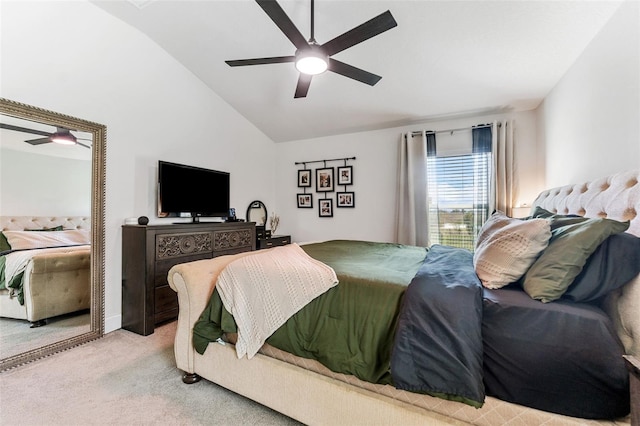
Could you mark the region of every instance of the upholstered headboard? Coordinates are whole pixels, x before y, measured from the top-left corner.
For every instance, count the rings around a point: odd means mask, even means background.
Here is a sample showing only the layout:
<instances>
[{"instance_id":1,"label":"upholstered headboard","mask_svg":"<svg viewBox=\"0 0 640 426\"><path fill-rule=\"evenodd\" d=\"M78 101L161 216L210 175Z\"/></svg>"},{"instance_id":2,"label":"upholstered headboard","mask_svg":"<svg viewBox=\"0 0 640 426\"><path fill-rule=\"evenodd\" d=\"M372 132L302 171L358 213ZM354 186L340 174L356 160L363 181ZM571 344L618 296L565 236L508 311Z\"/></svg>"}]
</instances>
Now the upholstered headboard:
<instances>
[{"instance_id":1,"label":"upholstered headboard","mask_svg":"<svg viewBox=\"0 0 640 426\"><path fill-rule=\"evenodd\" d=\"M50 216L43 217L37 216L0 216L0 231L10 230L12 231L53 228L59 226L69 230L78 229L83 229L90 230L91 226L91 216L58 216L60 217Z\"/></svg>"},{"instance_id":2,"label":"upholstered headboard","mask_svg":"<svg viewBox=\"0 0 640 426\"><path fill-rule=\"evenodd\" d=\"M630 228L626 231L640 238L640 169L626 171L585 183L564 186L543 191L534 201L533 206L539 206L554 213L563 214L575 214L587 217L604 217L621 221L630 221ZM609 294L605 303L605 308L613 320L619 336L627 353L640 357L640 275L621 288Z\"/></svg>"},{"instance_id":3,"label":"upholstered headboard","mask_svg":"<svg viewBox=\"0 0 640 426\"><path fill-rule=\"evenodd\" d=\"M585 183L568 185L543 191L536 199L533 204L554 213L563 214L575 214L587 217L604 217L621 221L630 221L630 226L627 232L640 237L640 169L626 171Z\"/></svg>"}]
</instances>

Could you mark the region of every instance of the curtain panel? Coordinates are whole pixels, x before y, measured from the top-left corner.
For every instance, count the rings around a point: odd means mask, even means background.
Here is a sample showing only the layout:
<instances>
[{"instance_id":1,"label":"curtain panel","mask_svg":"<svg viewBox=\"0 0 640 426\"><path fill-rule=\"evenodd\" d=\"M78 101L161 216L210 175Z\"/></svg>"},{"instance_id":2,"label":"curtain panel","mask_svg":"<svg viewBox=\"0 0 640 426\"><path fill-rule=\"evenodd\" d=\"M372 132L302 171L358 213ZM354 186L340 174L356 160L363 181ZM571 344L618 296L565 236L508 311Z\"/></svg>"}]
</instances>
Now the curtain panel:
<instances>
[{"instance_id":1,"label":"curtain panel","mask_svg":"<svg viewBox=\"0 0 640 426\"><path fill-rule=\"evenodd\" d=\"M512 217L513 211L517 196L516 168L514 160L515 154L514 129L513 121L506 120L501 124L495 121L492 126L493 175L490 205L490 211L498 210L504 212L507 216Z\"/></svg>"},{"instance_id":2,"label":"curtain panel","mask_svg":"<svg viewBox=\"0 0 640 426\"><path fill-rule=\"evenodd\" d=\"M427 153L435 154L435 134L423 131L418 135L414 136L412 132L408 132L402 135L399 146L399 160L397 186L398 201L396 211L396 241L401 244L412 245L426 247L430 246L428 231L427 181L426 164Z\"/></svg>"}]
</instances>

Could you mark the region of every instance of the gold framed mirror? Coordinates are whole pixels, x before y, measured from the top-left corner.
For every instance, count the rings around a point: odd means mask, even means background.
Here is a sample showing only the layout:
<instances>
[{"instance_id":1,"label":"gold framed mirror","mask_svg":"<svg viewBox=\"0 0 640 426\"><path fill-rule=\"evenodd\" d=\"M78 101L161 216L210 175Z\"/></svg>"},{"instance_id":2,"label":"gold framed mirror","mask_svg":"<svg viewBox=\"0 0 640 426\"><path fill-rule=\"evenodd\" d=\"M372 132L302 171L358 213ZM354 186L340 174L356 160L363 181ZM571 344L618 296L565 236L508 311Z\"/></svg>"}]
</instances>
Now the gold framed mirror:
<instances>
[{"instance_id":1,"label":"gold framed mirror","mask_svg":"<svg viewBox=\"0 0 640 426\"><path fill-rule=\"evenodd\" d=\"M90 142L75 141L78 145L91 150L86 156L90 157L90 193L90 230L86 231L90 242L89 255L88 326L77 334L41 344L40 346L28 347L23 351L16 353L9 353L0 360L0 372L23 364L71 348L103 336L104 332L104 236L106 149L106 126L97 123L2 98L0 98L0 123L3 123L2 131L15 125L6 123L27 123L33 128L48 128L65 131L69 134L69 129L87 136Z\"/></svg>"}]
</instances>

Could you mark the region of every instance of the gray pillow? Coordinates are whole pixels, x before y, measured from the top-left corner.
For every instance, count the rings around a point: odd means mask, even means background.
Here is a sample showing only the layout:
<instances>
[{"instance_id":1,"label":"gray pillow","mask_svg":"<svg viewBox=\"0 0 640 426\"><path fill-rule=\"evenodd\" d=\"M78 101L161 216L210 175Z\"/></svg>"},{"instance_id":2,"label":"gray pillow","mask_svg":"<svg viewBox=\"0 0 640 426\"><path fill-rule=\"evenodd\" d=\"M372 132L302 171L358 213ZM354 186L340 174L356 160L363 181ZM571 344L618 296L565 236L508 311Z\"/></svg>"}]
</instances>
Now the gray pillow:
<instances>
[{"instance_id":1,"label":"gray pillow","mask_svg":"<svg viewBox=\"0 0 640 426\"><path fill-rule=\"evenodd\" d=\"M521 220L508 217L501 212L495 212L484 224L477 238L473 259L475 270L483 285L488 288L497 289L519 280L534 262L541 251L547 247L551 234L549 221L544 219Z\"/></svg>"}]
</instances>

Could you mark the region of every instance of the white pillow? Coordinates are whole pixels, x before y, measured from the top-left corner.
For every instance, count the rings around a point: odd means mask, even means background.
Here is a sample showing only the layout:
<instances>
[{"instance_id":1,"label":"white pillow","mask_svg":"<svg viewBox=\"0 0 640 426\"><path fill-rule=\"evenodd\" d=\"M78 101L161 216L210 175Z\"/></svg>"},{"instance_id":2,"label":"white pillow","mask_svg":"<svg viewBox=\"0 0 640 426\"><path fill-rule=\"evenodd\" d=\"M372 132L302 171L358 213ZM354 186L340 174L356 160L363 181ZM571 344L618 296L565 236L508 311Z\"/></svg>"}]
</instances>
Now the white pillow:
<instances>
[{"instance_id":1,"label":"white pillow","mask_svg":"<svg viewBox=\"0 0 640 426\"><path fill-rule=\"evenodd\" d=\"M90 235L88 230L67 230L63 231L3 231L12 250L32 249L69 246L90 244Z\"/></svg>"},{"instance_id":2,"label":"white pillow","mask_svg":"<svg viewBox=\"0 0 640 426\"><path fill-rule=\"evenodd\" d=\"M493 289L501 288L520 279L534 262L538 256L548 245L551 236L550 222L545 219L536 219L524 220L509 218L501 212L495 212L483 226L478 236L473 260L476 273L484 286Z\"/></svg>"}]
</instances>

